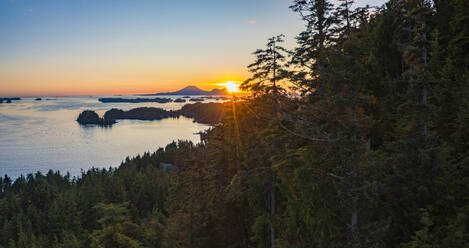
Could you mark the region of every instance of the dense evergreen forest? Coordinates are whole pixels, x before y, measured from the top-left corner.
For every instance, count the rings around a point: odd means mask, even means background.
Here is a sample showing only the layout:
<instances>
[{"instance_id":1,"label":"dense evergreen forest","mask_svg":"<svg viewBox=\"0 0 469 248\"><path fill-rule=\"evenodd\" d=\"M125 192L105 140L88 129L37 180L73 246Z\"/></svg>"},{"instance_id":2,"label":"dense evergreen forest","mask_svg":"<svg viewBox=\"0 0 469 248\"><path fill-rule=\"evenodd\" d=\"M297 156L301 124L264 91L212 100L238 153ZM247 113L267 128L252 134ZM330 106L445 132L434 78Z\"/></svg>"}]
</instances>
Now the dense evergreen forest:
<instances>
[{"instance_id":1,"label":"dense evergreen forest","mask_svg":"<svg viewBox=\"0 0 469 248\"><path fill-rule=\"evenodd\" d=\"M268 40L266 47L255 51L255 62L248 67L253 76L241 86L253 93L248 99L234 99L225 106L223 119L202 135L202 142L198 144L182 141L170 144L154 153L126 159L118 168L88 170L77 178L55 172L31 174L12 181L7 175L0 180L0 247L290 247L360 247L447 248L468 247L469 241L469 142L469 0L392 0L379 9L352 8L351 1L309 0L293 0L290 8L304 20L305 30L296 37L297 43L294 49L282 48L283 36L279 35Z\"/></svg>"}]
</instances>

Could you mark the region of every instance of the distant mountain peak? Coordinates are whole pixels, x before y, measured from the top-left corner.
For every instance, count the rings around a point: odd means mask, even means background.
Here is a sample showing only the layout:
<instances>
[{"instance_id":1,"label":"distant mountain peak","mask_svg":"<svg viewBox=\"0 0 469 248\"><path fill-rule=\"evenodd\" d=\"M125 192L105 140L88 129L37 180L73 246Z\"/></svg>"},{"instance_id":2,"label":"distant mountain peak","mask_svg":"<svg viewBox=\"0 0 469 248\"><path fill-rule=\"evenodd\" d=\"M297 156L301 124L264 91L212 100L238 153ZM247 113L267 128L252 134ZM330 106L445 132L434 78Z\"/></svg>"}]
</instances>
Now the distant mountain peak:
<instances>
[{"instance_id":1,"label":"distant mountain peak","mask_svg":"<svg viewBox=\"0 0 469 248\"><path fill-rule=\"evenodd\" d=\"M230 94L226 87L222 87L224 88L216 89L212 89L210 92L215 95L228 95Z\"/></svg>"},{"instance_id":2,"label":"distant mountain peak","mask_svg":"<svg viewBox=\"0 0 469 248\"><path fill-rule=\"evenodd\" d=\"M177 92L190 91L204 91L202 90L196 86L187 86L182 89Z\"/></svg>"},{"instance_id":3,"label":"distant mountain peak","mask_svg":"<svg viewBox=\"0 0 469 248\"><path fill-rule=\"evenodd\" d=\"M150 95L228 95L230 94L226 88L220 88L218 89L216 88L209 91L203 90L196 86L187 86L180 90L174 92L170 92L151 94L147 94Z\"/></svg>"}]
</instances>

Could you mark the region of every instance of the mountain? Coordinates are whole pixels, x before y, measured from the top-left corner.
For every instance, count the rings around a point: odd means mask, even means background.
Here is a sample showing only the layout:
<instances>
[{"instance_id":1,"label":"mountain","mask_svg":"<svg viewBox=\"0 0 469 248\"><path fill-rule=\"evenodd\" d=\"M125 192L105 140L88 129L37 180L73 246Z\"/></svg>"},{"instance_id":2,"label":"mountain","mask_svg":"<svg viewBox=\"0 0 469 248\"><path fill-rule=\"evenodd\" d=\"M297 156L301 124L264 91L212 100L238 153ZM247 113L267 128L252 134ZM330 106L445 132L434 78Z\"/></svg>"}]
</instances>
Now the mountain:
<instances>
[{"instance_id":1,"label":"mountain","mask_svg":"<svg viewBox=\"0 0 469 248\"><path fill-rule=\"evenodd\" d=\"M226 88L222 88L218 89L215 89L211 90L209 94L212 95L228 95L230 94Z\"/></svg>"},{"instance_id":2,"label":"mountain","mask_svg":"<svg viewBox=\"0 0 469 248\"><path fill-rule=\"evenodd\" d=\"M201 89L196 86L188 86L178 91L173 92L159 93L151 94L147 94L147 96L152 95L229 95L229 93L226 88L214 89L210 91L206 91Z\"/></svg>"}]
</instances>

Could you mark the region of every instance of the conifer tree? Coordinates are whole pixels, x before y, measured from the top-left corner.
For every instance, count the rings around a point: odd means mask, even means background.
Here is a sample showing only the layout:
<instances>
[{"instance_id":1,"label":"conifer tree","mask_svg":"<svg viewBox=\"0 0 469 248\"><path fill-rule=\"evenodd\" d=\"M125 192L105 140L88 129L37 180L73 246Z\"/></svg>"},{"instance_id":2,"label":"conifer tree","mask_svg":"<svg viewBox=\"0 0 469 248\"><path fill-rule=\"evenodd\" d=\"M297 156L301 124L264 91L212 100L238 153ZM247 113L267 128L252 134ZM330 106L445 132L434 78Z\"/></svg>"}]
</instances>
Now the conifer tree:
<instances>
[{"instance_id":1,"label":"conifer tree","mask_svg":"<svg viewBox=\"0 0 469 248\"><path fill-rule=\"evenodd\" d=\"M96 206L103 216L98 221L101 225L101 229L94 231L91 237L92 239L91 246L96 248L101 247L130 247L134 248L141 247L141 244L135 239L141 234L138 234L138 226L129 219L127 205L105 204L100 203Z\"/></svg>"},{"instance_id":2,"label":"conifer tree","mask_svg":"<svg viewBox=\"0 0 469 248\"><path fill-rule=\"evenodd\" d=\"M298 89L304 93L314 93L318 94L324 98L327 93L328 50L327 48L333 38L333 34L331 30L337 22L331 11L333 6L328 0L295 0L290 7L293 11L299 13L301 17L306 23L306 30L299 34L297 38L298 47L293 50L291 65L297 66L297 70L289 79L298 86Z\"/></svg>"},{"instance_id":3,"label":"conifer tree","mask_svg":"<svg viewBox=\"0 0 469 248\"><path fill-rule=\"evenodd\" d=\"M286 54L287 50L280 45L284 42L284 35L278 35L268 39L266 46L266 49L258 49L253 53L256 57L256 61L247 67L252 74L252 76L242 83L241 88L243 89L252 91L254 94L259 93L278 93L283 88L280 82L284 79L286 70L285 68Z\"/></svg>"}]
</instances>

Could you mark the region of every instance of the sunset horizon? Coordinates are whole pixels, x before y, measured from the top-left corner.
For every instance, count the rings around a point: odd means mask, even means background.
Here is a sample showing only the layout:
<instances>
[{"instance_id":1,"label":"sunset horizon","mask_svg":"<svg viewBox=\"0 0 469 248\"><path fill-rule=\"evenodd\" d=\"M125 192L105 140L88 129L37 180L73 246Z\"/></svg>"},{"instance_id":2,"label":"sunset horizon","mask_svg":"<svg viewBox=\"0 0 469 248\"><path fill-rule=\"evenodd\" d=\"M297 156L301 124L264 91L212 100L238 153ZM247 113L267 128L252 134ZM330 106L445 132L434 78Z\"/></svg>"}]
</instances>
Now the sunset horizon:
<instances>
[{"instance_id":1,"label":"sunset horizon","mask_svg":"<svg viewBox=\"0 0 469 248\"><path fill-rule=\"evenodd\" d=\"M9 96L139 94L175 90L186 85L196 85L206 89L228 81L243 81L249 77L247 67L254 57L252 53L258 48L263 46L266 39L281 32L286 36L285 47L294 47L295 38L302 28L301 19L289 9L290 0L228 1L203 0L199 3L186 0L176 4L170 1L141 1L134 3L123 1L107 1L95 2L88 0L82 2L66 3L54 0L37 1L25 0L1 0L0 5L0 69L0 96ZM355 5L374 4L368 0L359 0ZM259 8L267 11L256 12Z\"/></svg>"},{"instance_id":2,"label":"sunset horizon","mask_svg":"<svg viewBox=\"0 0 469 248\"><path fill-rule=\"evenodd\" d=\"M240 1L236 2L205 0L198 3L185 0L179 4L168 1L141 1L133 3L122 1L103 1L99 2L87 1L68 3L52 0L38 2L27 0L1 0L0 5L0 96L88 95L141 94L176 90L187 85L195 85L205 89L215 88L219 84L229 81L244 81L249 75L246 67L254 57L250 54L263 44L265 39L285 30L292 47L294 38L301 28L299 17L288 11L289 1L281 0ZM268 8L269 12L256 13L256 9ZM281 20L272 16L282 16Z\"/></svg>"},{"instance_id":3,"label":"sunset horizon","mask_svg":"<svg viewBox=\"0 0 469 248\"><path fill-rule=\"evenodd\" d=\"M469 4L468 0L0 0L0 211L0 248L226 248L468 248L469 238Z\"/></svg>"},{"instance_id":4,"label":"sunset horizon","mask_svg":"<svg viewBox=\"0 0 469 248\"><path fill-rule=\"evenodd\" d=\"M176 86L160 89L155 88L153 89L129 90L115 90L111 89L107 90L105 89L101 91L88 91L84 90L82 91L78 90L68 91L60 93L54 91L50 92L49 91L45 92L39 91L35 93L34 92L29 94L21 93L16 93L6 94L0 91L0 97L36 97L69 96L100 96L123 95L141 95L148 94L165 93L170 92L177 91L186 87L191 86L195 86L203 90L209 91L215 89L222 89L227 87L223 85L227 82L237 82L241 83L241 81L227 80L228 81L223 81L211 83L193 83L179 84Z\"/></svg>"}]
</instances>

